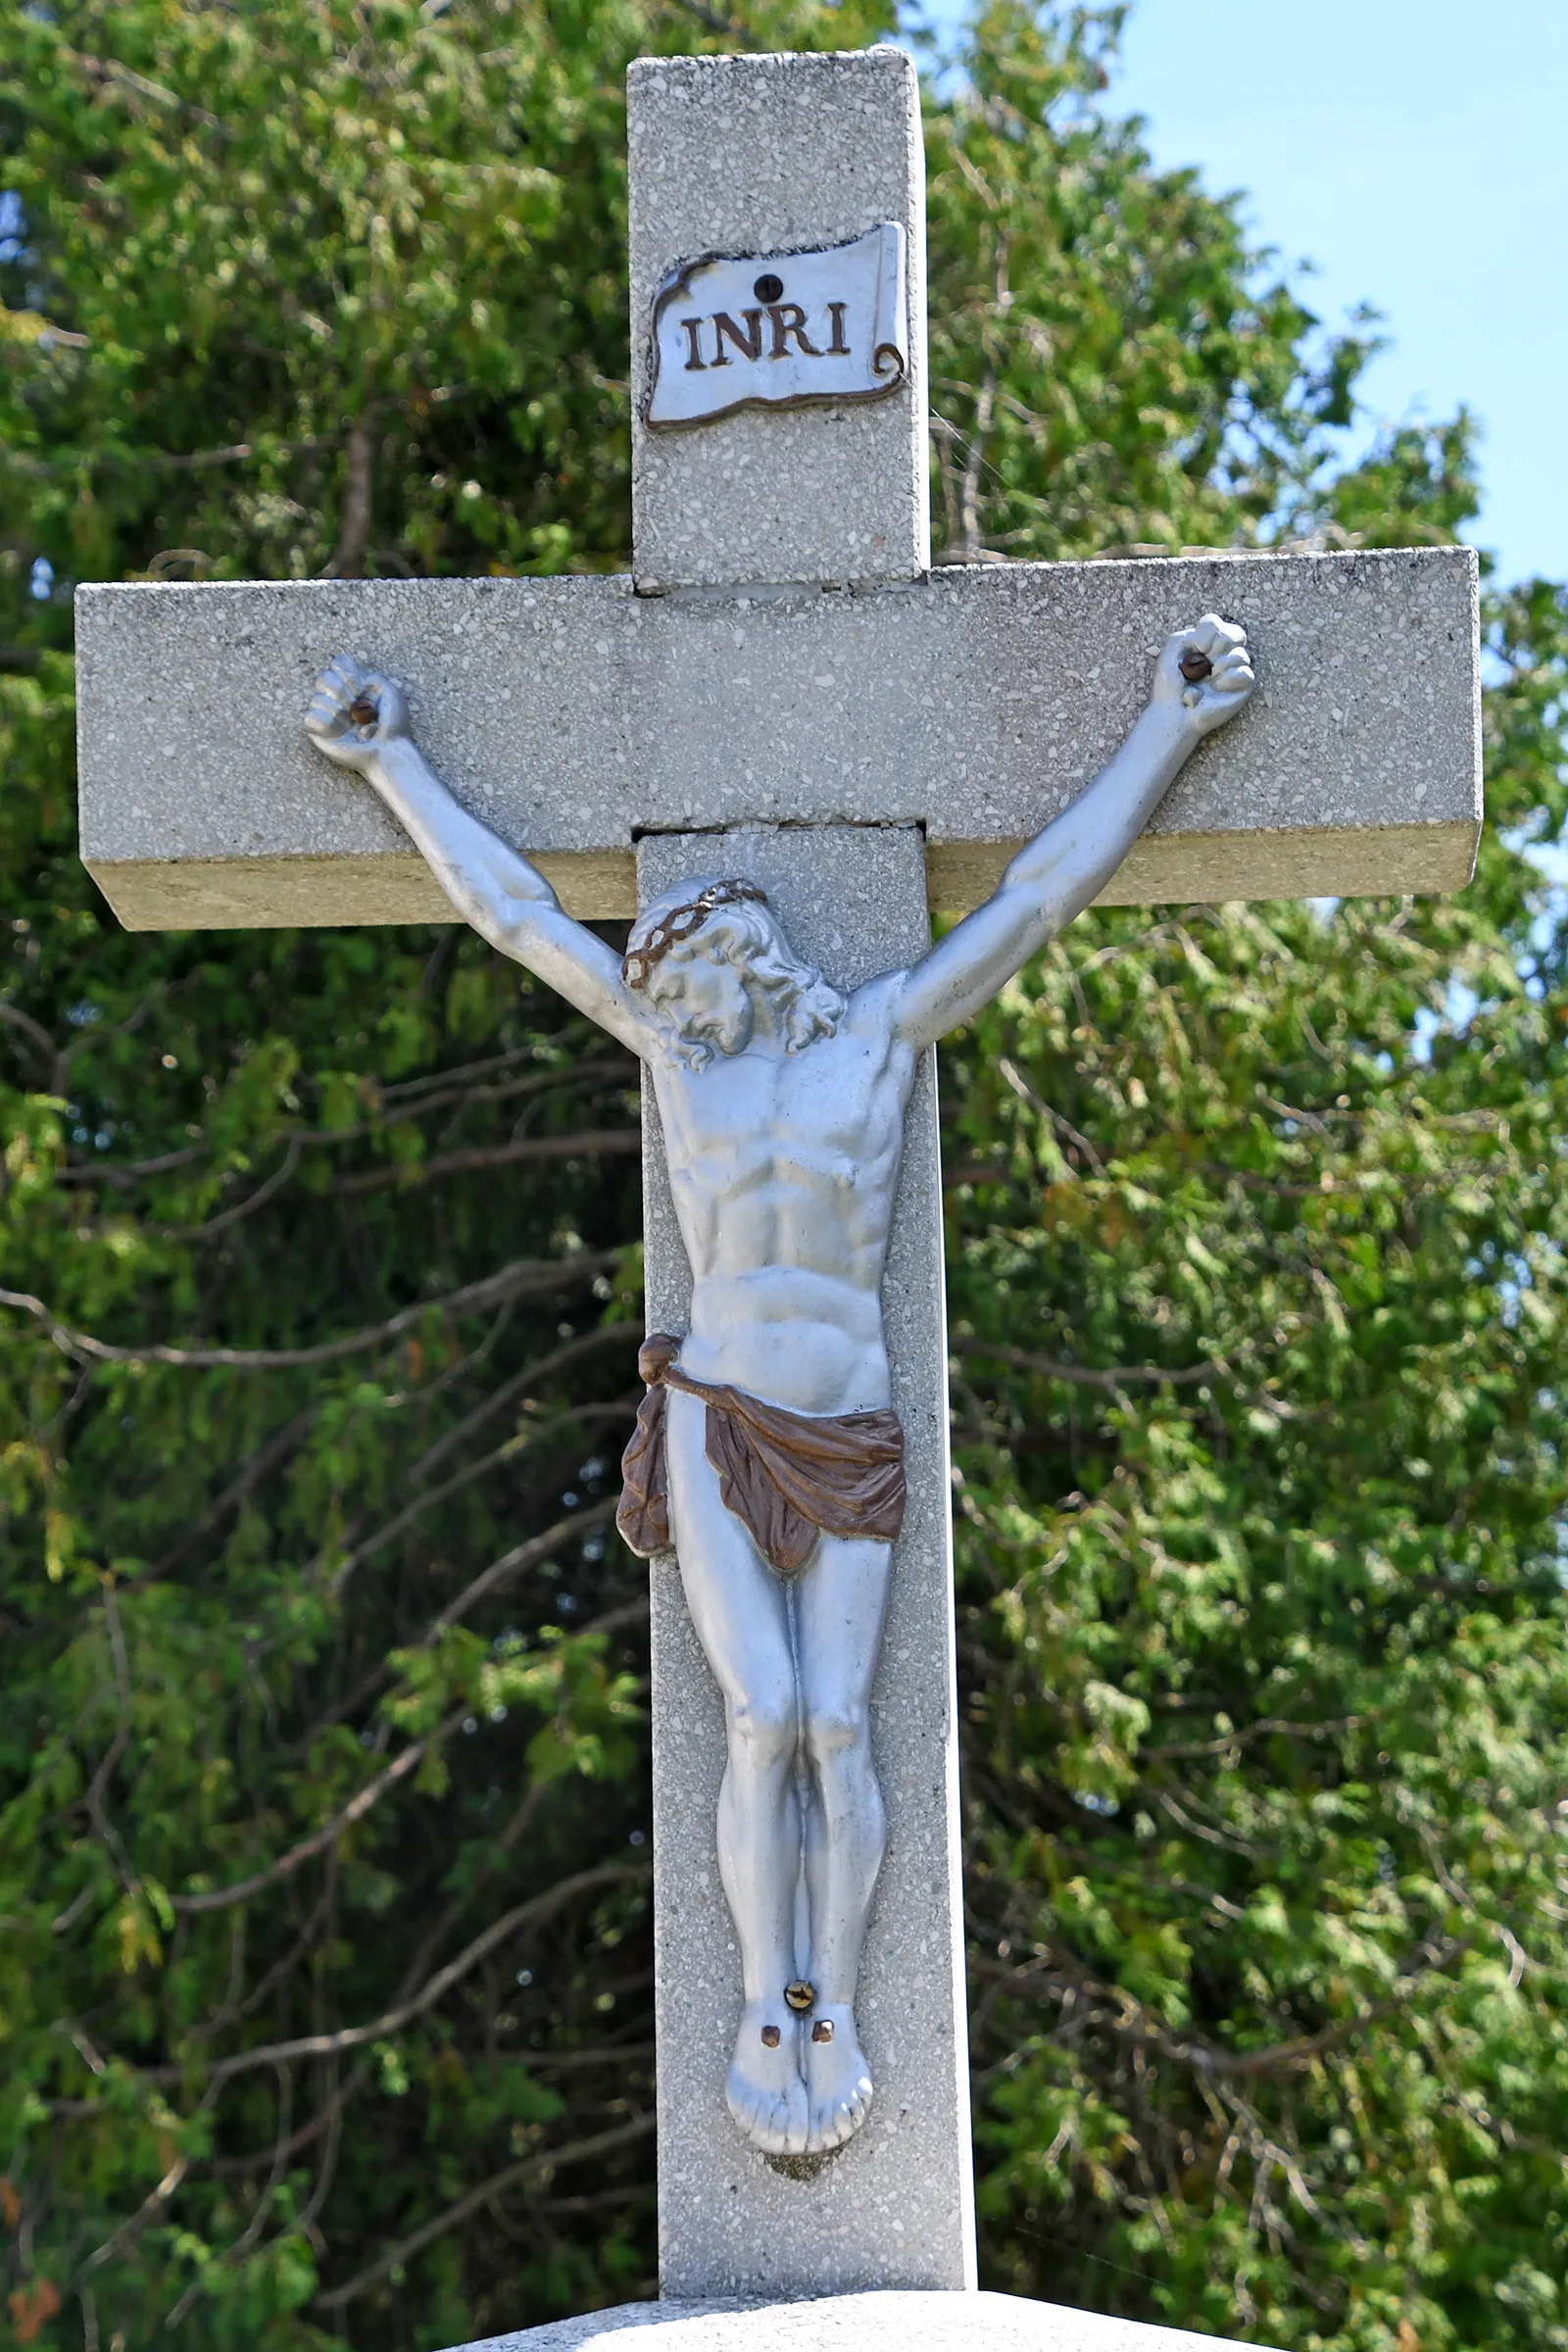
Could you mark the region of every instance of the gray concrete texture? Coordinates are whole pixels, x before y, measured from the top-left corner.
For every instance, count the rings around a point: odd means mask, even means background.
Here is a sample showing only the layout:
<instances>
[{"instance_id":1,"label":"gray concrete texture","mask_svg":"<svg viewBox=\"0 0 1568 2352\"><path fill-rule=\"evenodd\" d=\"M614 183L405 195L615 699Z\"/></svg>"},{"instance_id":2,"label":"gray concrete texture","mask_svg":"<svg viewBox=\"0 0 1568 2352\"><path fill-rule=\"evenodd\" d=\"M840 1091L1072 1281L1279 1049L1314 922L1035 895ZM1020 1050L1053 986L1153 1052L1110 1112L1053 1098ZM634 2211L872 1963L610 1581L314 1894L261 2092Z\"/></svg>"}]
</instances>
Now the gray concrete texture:
<instances>
[{"instance_id":1,"label":"gray concrete texture","mask_svg":"<svg viewBox=\"0 0 1568 2352\"><path fill-rule=\"evenodd\" d=\"M832 2300L760 2305L718 2301L629 2304L463 2347L463 2352L597 2352L629 2329L647 2331L647 2352L1213 2352L1222 2339L990 2292L952 2294L891 2291L860 2293Z\"/></svg>"},{"instance_id":2,"label":"gray concrete texture","mask_svg":"<svg viewBox=\"0 0 1568 2352\"><path fill-rule=\"evenodd\" d=\"M931 905L958 910L987 894L1019 843L1061 808L1105 759L1147 696L1152 660L1168 632L1212 610L1249 627L1261 680L1251 707L1200 748L1105 896L1113 903L1444 891L1468 879L1481 818L1476 559L1467 549L984 566L857 592L635 594L627 578L99 586L77 592L81 840L87 865L129 927L441 920L447 902L368 786L323 762L300 725L314 675L339 650L369 660L408 686L417 737L460 800L538 861L578 915L629 915L635 908L634 843L641 833L774 820L924 826Z\"/></svg>"},{"instance_id":3,"label":"gray concrete texture","mask_svg":"<svg viewBox=\"0 0 1568 2352\"><path fill-rule=\"evenodd\" d=\"M904 51L884 46L860 52L640 60L628 69L629 245L633 393L632 479L635 565L640 587L758 581L826 582L917 575L928 564L926 319L923 154L917 70ZM782 253L846 241L886 220L903 224L906 238L909 377L901 391L882 399L794 412L743 413L688 432L650 432L643 423L654 296L672 266L710 254Z\"/></svg>"},{"instance_id":4,"label":"gray concrete texture","mask_svg":"<svg viewBox=\"0 0 1568 2352\"><path fill-rule=\"evenodd\" d=\"M667 2295L784 2295L888 2286L958 2289L973 2284L974 2267L956 1719L942 1215L934 1056L926 1055L907 1115L905 1155L883 1293L895 1398L907 1437L908 1509L895 1556L890 1618L872 1699L872 1743L888 1811L889 1840L856 2006L877 2091L868 2124L851 2144L826 2159L780 2169L745 2144L724 2110L724 2082L742 2000L738 1955L716 1866L715 1813L725 1749L722 1705L690 1625L672 1553L652 1565L656 1969L661 2278ZM653 837L642 844L639 878L645 899L689 874L715 870L760 881L797 949L844 988L918 955L929 940L919 836L915 829L749 827L719 837ZM645 1089L645 1222L649 1328L682 1332L689 1326L690 1274L673 1213L652 1090Z\"/></svg>"}]
</instances>

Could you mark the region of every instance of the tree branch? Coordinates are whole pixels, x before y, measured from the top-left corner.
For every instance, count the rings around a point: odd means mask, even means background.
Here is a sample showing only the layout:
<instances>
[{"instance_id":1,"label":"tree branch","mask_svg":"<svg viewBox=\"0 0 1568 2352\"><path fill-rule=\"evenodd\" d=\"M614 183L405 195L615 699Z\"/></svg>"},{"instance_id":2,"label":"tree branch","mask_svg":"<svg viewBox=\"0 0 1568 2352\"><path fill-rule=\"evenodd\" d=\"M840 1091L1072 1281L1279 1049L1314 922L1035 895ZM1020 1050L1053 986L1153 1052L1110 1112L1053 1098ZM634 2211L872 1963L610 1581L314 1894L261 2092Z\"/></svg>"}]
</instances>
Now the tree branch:
<instances>
[{"instance_id":1,"label":"tree branch","mask_svg":"<svg viewBox=\"0 0 1568 2352\"><path fill-rule=\"evenodd\" d=\"M490 1391L463 1419L432 1443L407 1473L410 1485L422 1481L467 1438L523 1391L535 1386L567 1365L614 1341L636 1347L641 1326L611 1323L596 1326L589 1332L565 1342Z\"/></svg>"},{"instance_id":2,"label":"tree branch","mask_svg":"<svg viewBox=\"0 0 1568 2352\"><path fill-rule=\"evenodd\" d=\"M1255 1740L1277 1734L1304 1739L1329 1739L1363 1727L1376 1718L1364 1713L1316 1723L1274 1717L1259 1720L1207 1741L1140 1748L1138 1755L1139 1764L1198 1758L1224 1754Z\"/></svg>"},{"instance_id":3,"label":"tree branch","mask_svg":"<svg viewBox=\"0 0 1568 2352\"><path fill-rule=\"evenodd\" d=\"M108 59L63 47L62 53L82 72L88 80L101 87L109 84L188 116L226 138L233 135L220 118L114 59Z\"/></svg>"},{"instance_id":4,"label":"tree branch","mask_svg":"<svg viewBox=\"0 0 1568 2352\"><path fill-rule=\"evenodd\" d=\"M377 1100L377 1115L341 1128L292 1128L275 1130L270 1141L302 1148L333 1148L372 1134L389 1123L424 1117L449 1106L509 1102L524 1096L580 1087L603 1078L632 1080L636 1066L629 1056L588 1058L566 1067L531 1072L495 1086L466 1086L456 1082L507 1068L533 1052L531 1048L383 1088ZM121 1163L97 1158L60 1168L56 1180L63 1184L108 1183L124 1192L146 1178L163 1174L210 1156L211 1146L205 1141L138 1162ZM84 1037L64 1050L63 1060L92 1039ZM614 1130L615 1134L637 1135L638 1129ZM19 1015L19 1025L29 1022L29 1016Z\"/></svg>"},{"instance_id":5,"label":"tree branch","mask_svg":"<svg viewBox=\"0 0 1568 2352\"><path fill-rule=\"evenodd\" d=\"M112 1345L62 1324L42 1301L30 1295L0 1289L0 1304L29 1314L40 1323L63 1352L93 1362L170 1365L186 1368L276 1369L323 1364L368 1351L419 1323L427 1315L476 1311L530 1290L546 1290L599 1273L614 1263L617 1252L584 1252L565 1260L520 1260L478 1282L405 1309L385 1322L340 1339L298 1349L192 1349L162 1346L136 1348Z\"/></svg>"},{"instance_id":6,"label":"tree branch","mask_svg":"<svg viewBox=\"0 0 1568 2352\"><path fill-rule=\"evenodd\" d=\"M80 2263L66 2291L68 2295L80 2292L88 2278L104 2264L130 2247L148 2225L172 2200L189 2169L191 2158L187 2152L177 2155L158 2183L124 2224Z\"/></svg>"},{"instance_id":7,"label":"tree branch","mask_svg":"<svg viewBox=\"0 0 1568 2352\"><path fill-rule=\"evenodd\" d=\"M979 484L995 409L996 381L995 372L989 369L977 398L974 428L969 438L968 449L959 490L960 512L960 543L956 558L959 562L972 564L981 561L982 549L979 499Z\"/></svg>"},{"instance_id":8,"label":"tree branch","mask_svg":"<svg viewBox=\"0 0 1568 2352\"><path fill-rule=\"evenodd\" d=\"M62 1058L61 1049L45 1029L29 1015L8 1002L0 1001L0 1020L25 1037L46 1059L51 1081L51 1092L60 1092L59 1086L54 1083L58 1077Z\"/></svg>"},{"instance_id":9,"label":"tree branch","mask_svg":"<svg viewBox=\"0 0 1568 2352\"><path fill-rule=\"evenodd\" d=\"M228 1887L168 1897L176 1913L206 1914L242 1902L278 1881L326 1848L367 1814L378 1799L413 1771L433 1742L444 1737L468 1712L466 1701L429 1735L412 1743L329 1820L275 1862ZM575 1512L493 1561L433 1622L417 1646L425 1647L469 1608L513 1575L519 1574L550 1556L566 1540L611 1519L618 1505L618 1494L611 1494L585 1510Z\"/></svg>"},{"instance_id":10,"label":"tree branch","mask_svg":"<svg viewBox=\"0 0 1568 2352\"><path fill-rule=\"evenodd\" d=\"M221 2265L229 2268L241 2261L260 2235L274 2197L282 2180L287 2160L292 2113L292 2074L287 2067L278 2068L278 2118L269 2177L257 2200L256 2208L245 2229L219 2259ZM167 2330L175 2329L208 2284L209 2271L204 2266L185 2289L164 2323Z\"/></svg>"},{"instance_id":11,"label":"tree branch","mask_svg":"<svg viewBox=\"0 0 1568 2352\"><path fill-rule=\"evenodd\" d=\"M334 1843L339 1837L365 1817L380 1797L406 1778L416 1767L433 1743L448 1734L467 1713L466 1701L444 1720L435 1731L415 1741L370 1781L330 1820L269 1866L228 1886L188 1895L170 1894L169 1899L174 1911L188 1915L205 1915L240 1903L288 1876L302 1864Z\"/></svg>"},{"instance_id":12,"label":"tree branch","mask_svg":"<svg viewBox=\"0 0 1568 2352\"><path fill-rule=\"evenodd\" d=\"M484 1569L435 1619L419 1646L427 1644L509 1579L534 1565L554 1551L566 1537L602 1526L615 1516L619 1494L615 1493L555 1524L537 1537L521 1543Z\"/></svg>"},{"instance_id":13,"label":"tree branch","mask_svg":"<svg viewBox=\"0 0 1568 2352\"><path fill-rule=\"evenodd\" d=\"M137 452L135 463L160 470L181 470L202 468L246 461L254 457L284 457L337 446L342 438L341 434L308 436L286 441L258 444L247 441L208 450L188 453Z\"/></svg>"},{"instance_id":14,"label":"tree branch","mask_svg":"<svg viewBox=\"0 0 1568 2352\"><path fill-rule=\"evenodd\" d=\"M430 2008L470 1970L518 1930L550 1915L579 1893L650 1877L651 1863L600 1865L575 1874L504 1914L407 2000L365 2025L298 2038L234 2054L212 2065L208 2081L215 2087L240 2075L299 2059L334 2057L396 2033ZM183 2071L178 2066L142 2069L147 2080L179 2081Z\"/></svg>"},{"instance_id":15,"label":"tree branch","mask_svg":"<svg viewBox=\"0 0 1568 2352\"><path fill-rule=\"evenodd\" d=\"M62 1185L105 1182L123 1192L145 1177L161 1174L191 1163L207 1155L208 1146L199 1143L139 1162L124 1164L106 1162L62 1167L55 1180Z\"/></svg>"},{"instance_id":16,"label":"tree branch","mask_svg":"<svg viewBox=\"0 0 1568 2352\"><path fill-rule=\"evenodd\" d=\"M545 1423L524 1427L499 1446L466 1465L440 1484L416 1494L388 1520L354 1544L335 1570L334 1584L432 1509L491 1472L536 1446L562 1429L571 1426L592 1427L607 1424L629 1424L636 1407L636 1398L622 1397L607 1403L587 1404L568 1408Z\"/></svg>"},{"instance_id":17,"label":"tree branch","mask_svg":"<svg viewBox=\"0 0 1568 2352\"><path fill-rule=\"evenodd\" d=\"M1223 1359L1209 1359L1192 1367L1170 1368L1155 1366L1124 1366L1102 1369L1066 1363L966 1335L949 1333L949 1352L991 1359L1013 1368L1112 1393L1129 1382L1186 1385L1221 1377L1233 1377Z\"/></svg>"},{"instance_id":18,"label":"tree branch","mask_svg":"<svg viewBox=\"0 0 1568 2352\"><path fill-rule=\"evenodd\" d=\"M511 2188L525 2187L550 2179L563 2165L609 2152L645 2136L655 2126L654 2112L640 2113L626 2123L555 2149L541 2151L503 2169L417 2230L387 2249L344 2285L319 2294L315 2301L321 2310L339 2310L389 2272L455 2228L491 2199Z\"/></svg>"},{"instance_id":19,"label":"tree branch","mask_svg":"<svg viewBox=\"0 0 1568 2352\"><path fill-rule=\"evenodd\" d=\"M320 1895L290 1950L279 1957L245 1996L226 1999L221 2008L190 2029L192 2039L210 2039L235 2021L254 2013L314 1945L327 1920L335 1898L338 1858L334 1855L329 1859ZM247 1915L240 1910L231 1926L231 1935L241 1943Z\"/></svg>"},{"instance_id":20,"label":"tree branch","mask_svg":"<svg viewBox=\"0 0 1568 2352\"><path fill-rule=\"evenodd\" d=\"M603 1077L619 1077L629 1086L636 1082L638 1065L629 1053L596 1054L541 1069L536 1067L491 1087L471 1084L513 1070L519 1060L534 1061L536 1049L529 1045L466 1064L429 1071L418 1077L389 1084L380 1089L377 1105L383 1114L423 1116L428 1110L455 1102L497 1102Z\"/></svg>"},{"instance_id":21,"label":"tree branch","mask_svg":"<svg viewBox=\"0 0 1568 2352\"><path fill-rule=\"evenodd\" d=\"M1205 2078L1236 2079L1290 2072L1344 2047L1401 2004L1419 1979L1443 1969L1469 1948L1474 1936L1435 1938L1429 1934L1399 1965L1396 1984L1381 1999L1310 2035L1252 2051L1235 2051L1202 2039L1176 2034L1122 1986L1107 1984L1081 1971L1071 1956L1057 1952L1054 1964L1069 1990L1111 2005L1116 2012L1097 2021L1118 2037L1194 2068ZM1028 1968L1009 1970L971 1954L971 1964L981 1972L1025 1983L1034 1972Z\"/></svg>"},{"instance_id":22,"label":"tree branch","mask_svg":"<svg viewBox=\"0 0 1568 2352\"><path fill-rule=\"evenodd\" d=\"M195 1226L155 1226L151 1229L160 1239L183 1241L201 1240L225 1230L257 1211L286 1184L297 1169L302 1150L301 1139L291 1138L277 1168L242 1200Z\"/></svg>"},{"instance_id":23,"label":"tree branch","mask_svg":"<svg viewBox=\"0 0 1568 2352\"><path fill-rule=\"evenodd\" d=\"M199 1520L130 1590L139 1592L148 1583L157 1582L181 1565L231 1510L241 1506L259 1484L286 1458L313 1424L320 1407L313 1403L274 1431L249 1458Z\"/></svg>"},{"instance_id":24,"label":"tree branch","mask_svg":"<svg viewBox=\"0 0 1568 2352\"><path fill-rule=\"evenodd\" d=\"M376 421L373 402L356 418L349 439L338 545L320 576L330 578L357 578L362 576L371 518Z\"/></svg>"},{"instance_id":25,"label":"tree branch","mask_svg":"<svg viewBox=\"0 0 1568 2352\"><path fill-rule=\"evenodd\" d=\"M759 45L757 38L735 19L706 5L704 0L666 0L666 4L675 6L710 29L743 50L756 51Z\"/></svg>"},{"instance_id":26,"label":"tree branch","mask_svg":"<svg viewBox=\"0 0 1568 2352\"><path fill-rule=\"evenodd\" d=\"M640 1128L582 1131L571 1135L523 1138L500 1145L475 1147L451 1152L426 1160L363 1170L338 1179L330 1189L336 1197L356 1196L394 1186L408 1187L449 1175L532 1161L555 1160L585 1156L635 1153L642 1148Z\"/></svg>"}]
</instances>

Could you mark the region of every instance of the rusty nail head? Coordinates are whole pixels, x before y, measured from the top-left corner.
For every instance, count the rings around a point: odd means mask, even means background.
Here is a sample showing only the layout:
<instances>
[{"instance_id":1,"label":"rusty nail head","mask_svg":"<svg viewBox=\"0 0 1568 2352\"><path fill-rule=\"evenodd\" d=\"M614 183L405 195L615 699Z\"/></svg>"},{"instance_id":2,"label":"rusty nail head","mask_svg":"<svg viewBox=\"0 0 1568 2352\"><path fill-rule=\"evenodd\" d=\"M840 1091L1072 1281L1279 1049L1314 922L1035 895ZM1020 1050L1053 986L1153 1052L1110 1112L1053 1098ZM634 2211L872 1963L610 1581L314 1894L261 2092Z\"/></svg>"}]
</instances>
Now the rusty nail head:
<instances>
[{"instance_id":1,"label":"rusty nail head","mask_svg":"<svg viewBox=\"0 0 1568 2352\"><path fill-rule=\"evenodd\" d=\"M770 2049L777 2048L780 2043L781 2035L779 2026L766 2023L760 2030L761 2044Z\"/></svg>"},{"instance_id":2,"label":"rusty nail head","mask_svg":"<svg viewBox=\"0 0 1568 2352\"><path fill-rule=\"evenodd\" d=\"M1184 678L1193 684L1200 683L1211 674L1213 665L1209 657L1193 647L1180 658L1179 667Z\"/></svg>"},{"instance_id":3,"label":"rusty nail head","mask_svg":"<svg viewBox=\"0 0 1568 2352\"><path fill-rule=\"evenodd\" d=\"M784 1998L790 2009L798 2014L808 2013L815 2000L814 1986L802 1980L796 1980L787 1984L784 1991Z\"/></svg>"},{"instance_id":4,"label":"rusty nail head","mask_svg":"<svg viewBox=\"0 0 1568 2352\"><path fill-rule=\"evenodd\" d=\"M834 2036L834 2028L831 2020L819 2019L812 2025L811 2037L814 2043L830 2043Z\"/></svg>"}]
</instances>

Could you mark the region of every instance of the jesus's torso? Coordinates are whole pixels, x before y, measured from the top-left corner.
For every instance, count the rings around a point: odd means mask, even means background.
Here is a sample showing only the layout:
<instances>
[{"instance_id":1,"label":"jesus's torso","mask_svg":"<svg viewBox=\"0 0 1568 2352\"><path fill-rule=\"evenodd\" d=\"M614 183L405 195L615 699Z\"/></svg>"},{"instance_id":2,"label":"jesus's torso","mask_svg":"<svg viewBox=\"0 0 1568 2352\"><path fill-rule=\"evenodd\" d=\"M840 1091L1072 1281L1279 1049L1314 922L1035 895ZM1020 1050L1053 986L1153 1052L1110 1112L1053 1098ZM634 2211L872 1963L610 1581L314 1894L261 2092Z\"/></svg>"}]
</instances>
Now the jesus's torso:
<instances>
[{"instance_id":1,"label":"jesus's torso","mask_svg":"<svg viewBox=\"0 0 1568 2352\"><path fill-rule=\"evenodd\" d=\"M801 1412L839 1413L886 1405L891 1397L880 1296L915 1055L892 1031L886 996L873 989L853 1000L836 1034L791 1054L770 1039L695 1071L661 1054L653 1067L675 1210L694 1277L690 1333L681 1346L681 1364L696 1379L727 1383Z\"/></svg>"}]
</instances>

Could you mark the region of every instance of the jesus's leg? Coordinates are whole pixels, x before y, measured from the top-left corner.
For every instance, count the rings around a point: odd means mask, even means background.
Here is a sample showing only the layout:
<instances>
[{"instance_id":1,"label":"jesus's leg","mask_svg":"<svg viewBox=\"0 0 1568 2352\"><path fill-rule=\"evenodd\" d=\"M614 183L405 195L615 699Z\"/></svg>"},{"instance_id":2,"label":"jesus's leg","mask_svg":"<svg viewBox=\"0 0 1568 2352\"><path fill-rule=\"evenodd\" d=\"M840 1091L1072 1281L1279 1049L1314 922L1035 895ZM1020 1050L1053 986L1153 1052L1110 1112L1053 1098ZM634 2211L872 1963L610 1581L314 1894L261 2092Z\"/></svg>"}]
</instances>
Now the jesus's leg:
<instances>
[{"instance_id":1,"label":"jesus's leg","mask_svg":"<svg viewBox=\"0 0 1568 2352\"><path fill-rule=\"evenodd\" d=\"M726 1708L727 1762L718 1810L718 1865L740 1945L745 2004L726 2090L731 2113L753 2143L771 2154L799 2154L807 2147L808 2106L800 2060L801 2028L782 1995L795 1975L794 1907L801 1863L801 1827L795 1783L800 1735L800 1705L784 1592L742 1524L721 1500L717 1474L705 1455L706 1408L699 1399L671 1391L666 1407L666 1448L671 1521L688 1607Z\"/></svg>"},{"instance_id":2,"label":"jesus's leg","mask_svg":"<svg viewBox=\"0 0 1568 2352\"><path fill-rule=\"evenodd\" d=\"M812 1951L809 1976L817 1993L804 2047L810 2112L808 2148L822 2151L839 2145L859 2128L870 2105L872 2084L858 2039L853 2008L862 1945L885 1842L883 1804L869 1750L869 1699L887 1607L892 1547L887 1543L823 1536L796 1588L804 1739L812 1787L805 1837Z\"/></svg>"}]
</instances>

